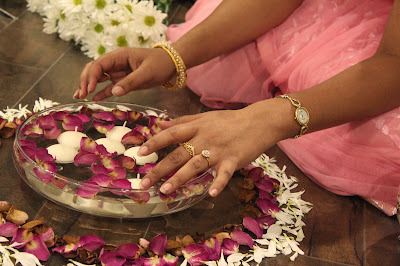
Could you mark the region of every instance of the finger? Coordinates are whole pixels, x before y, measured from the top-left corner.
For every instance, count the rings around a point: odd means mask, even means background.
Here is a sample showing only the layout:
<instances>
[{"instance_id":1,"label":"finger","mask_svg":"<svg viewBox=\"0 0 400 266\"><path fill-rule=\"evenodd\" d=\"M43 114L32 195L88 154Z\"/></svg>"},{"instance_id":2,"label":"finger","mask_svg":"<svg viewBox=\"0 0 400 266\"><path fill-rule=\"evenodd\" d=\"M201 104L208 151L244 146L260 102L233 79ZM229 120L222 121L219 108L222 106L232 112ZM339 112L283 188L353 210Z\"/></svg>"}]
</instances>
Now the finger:
<instances>
[{"instance_id":1,"label":"finger","mask_svg":"<svg viewBox=\"0 0 400 266\"><path fill-rule=\"evenodd\" d=\"M150 87L148 84L152 81L152 73L145 66L141 65L141 66L131 73L124 78L117 82L112 90L112 94L115 96L122 96L134 90L139 90L144 89Z\"/></svg>"},{"instance_id":2,"label":"finger","mask_svg":"<svg viewBox=\"0 0 400 266\"><path fill-rule=\"evenodd\" d=\"M216 177L209 189L209 193L212 197L216 197L225 187L226 186L233 175L235 170L236 170L236 165L233 161L229 160L224 160L218 168L219 169L216 169L217 173Z\"/></svg>"},{"instance_id":3,"label":"finger","mask_svg":"<svg viewBox=\"0 0 400 266\"><path fill-rule=\"evenodd\" d=\"M208 167L208 163L201 155L197 155L192 158L181 168L170 178L161 186L160 191L164 194L169 194L173 192L181 186L190 180L199 173L205 171Z\"/></svg>"},{"instance_id":4,"label":"finger","mask_svg":"<svg viewBox=\"0 0 400 266\"><path fill-rule=\"evenodd\" d=\"M151 170L144 176L141 182L141 186L146 190L159 181L164 177L168 175L181 166L191 158L190 154L182 147L179 147L170 153L163 159Z\"/></svg>"},{"instance_id":5,"label":"finger","mask_svg":"<svg viewBox=\"0 0 400 266\"><path fill-rule=\"evenodd\" d=\"M87 94L88 74L88 73L93 61L85 65L85 66L81 73L80 78L80 82L78 91L74 94L74 98L85 98Z\"/></svg>"},{"instance_id":6,"label":"finger","mask_svg":"<svg viewBox=\"0 0 400 266\"><path fill-rule=\"evenodd\" d=\"M166 129L175 125L191 122L192 121L198 119L206 114L204 113L199 113L201 114L189 115L178 117L168 121L160 121L156 124L162 129Z\"/></svg>"},{"instance_id":7,"label":"finger","mask_svg":"<svg viewBox=\"0 0 400 266\"><path fill-rule=\"evenodd\" d=\"M186 140L190 139L195 135L196 129L187 124L182 124L180 125L174 126L160 132L156 135L151 138L143 144L140 148L138 152L139 155L144 156L163 148L171 144L175 144L183 142Z\"/></svg>"},{"instance_id":8,"label":"finger","mask_svg":"<svg viewBox=\"0 0 400 266\"><path fill-rule=\"evenodd\" d=\"M91 100L96 101L100 101L110 97L113 96L111 92L112 88L113 88L114 84L110 84L103 89L94 95L93 99Z\"/></svg>"}]
</instances>

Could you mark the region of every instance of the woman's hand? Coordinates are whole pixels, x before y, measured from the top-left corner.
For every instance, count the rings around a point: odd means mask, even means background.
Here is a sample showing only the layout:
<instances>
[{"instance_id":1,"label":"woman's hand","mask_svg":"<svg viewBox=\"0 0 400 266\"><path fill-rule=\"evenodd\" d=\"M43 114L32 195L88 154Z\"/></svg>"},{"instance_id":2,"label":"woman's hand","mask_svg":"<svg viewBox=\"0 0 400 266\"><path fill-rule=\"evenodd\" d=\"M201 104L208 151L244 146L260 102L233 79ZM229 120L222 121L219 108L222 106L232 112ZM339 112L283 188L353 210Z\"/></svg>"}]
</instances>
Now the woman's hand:
<instances>
[{"instance_id":1,"label":"woman's hand","mask_svg":"<svg viewBox=\"0 0 400 266\"><path fill-rule=\"evenodd\" d=\"M298 125L293 120L293 112L291 104L286 99L273 99L257 103L240 110L214 111L195 115L185 116L166 122L161 122L157 124L164 130L144 143L139 151L140 156L147 155L171 144L183 143L188 142L194 149L194 157L190 153L190 147L179 146L162 160L144 177L141 183L142 187L147 189L174 170L180 168L170 179L162 185L161 192L168 194L174 191L197 174L202 172L210 167L216 171L216 177L210 188L210 195L214 197L222 191L236 170L246 166L261 154L284 137L283 132L287 131L293 137L298 131ZM209 161L201 154L203 150L208 150L210 154ZM283 107L276 113L278 104ZM289 125L288 130L283 130L285 124Z\"/></svg>"},{"instance_id":2,"label":"woman's hand","mask_svg":"<svg viewBox=\"0 0 400 266\"><path fill-rule=\"evenodd\" d=\"M81 73L79 89L74 93L74 98L79 99L83 99L89 94L95 91L97 84L111 79L112 83L96 94L92 100L99 101L112 96L122 96L133 90L139 90L161 85L170 79L176 73L174 64L169 55L161 49L121 48L117 50L104 55L97 59L87 64Z\"/></svg>"}]
</instances>

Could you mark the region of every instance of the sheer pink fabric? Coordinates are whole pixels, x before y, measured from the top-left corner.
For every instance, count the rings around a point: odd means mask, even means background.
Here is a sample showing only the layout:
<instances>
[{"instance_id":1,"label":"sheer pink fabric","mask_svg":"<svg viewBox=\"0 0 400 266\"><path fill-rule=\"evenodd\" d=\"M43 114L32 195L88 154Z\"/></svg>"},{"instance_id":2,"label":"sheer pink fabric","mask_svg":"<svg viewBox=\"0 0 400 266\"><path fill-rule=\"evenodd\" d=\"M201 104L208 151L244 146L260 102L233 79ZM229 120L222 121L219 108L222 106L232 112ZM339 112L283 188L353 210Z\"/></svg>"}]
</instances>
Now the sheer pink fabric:
<instances>
[{"instance_id":1,"label":"sheer pink fabric","mask_svg":"<svg viewBox=\"0 0 400 266\"><path fill-rule=\"evenodd\" d=\"M201 101L206 105L217 108L237 107L241 104L248 104L270 97L275 87L279 87L282 93L289 93L309 88L333 76L343 70L373 55L379 44L393 0L374 1L370 0L306 0L284 23L245 46L229 54L221 56L188 71L188 87L201 97ZM359 195L372 202L379 202L387 214L394 215L397 195L397 189L400 183L400 107L389 112L368 120L355 122L306 135L300 138L281 141L280 146L299 168L317 183L335 193L342 195ZM185 24L170 26L167 33L169 39L174 41L205 18L220 4L221 0L198 0L187 14Z\"/></svg>"}]
</instances>

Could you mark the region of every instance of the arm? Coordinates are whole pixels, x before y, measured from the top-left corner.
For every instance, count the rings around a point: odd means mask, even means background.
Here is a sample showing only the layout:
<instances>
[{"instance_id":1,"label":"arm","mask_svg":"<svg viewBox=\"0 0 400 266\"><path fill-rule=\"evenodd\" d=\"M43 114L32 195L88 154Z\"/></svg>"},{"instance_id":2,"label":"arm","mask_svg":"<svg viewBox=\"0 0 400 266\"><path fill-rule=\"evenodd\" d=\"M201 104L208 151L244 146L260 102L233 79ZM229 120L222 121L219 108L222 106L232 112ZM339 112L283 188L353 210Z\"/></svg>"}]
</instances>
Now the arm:
<instances>
[{"instance_id":1,"label":"arm","mask_svg":"<svg viewBox=\"0 0 400 266\"><path fill-rule=\"evenodd\" d=\"M173 45L181 55L187 67L189 68L207 61L219 55L237 48L252 41L259 36L280 24L301 4L303 0L254 0L250 1L236 0L223 0L214 12L201 23L186 34ZM97 83L108 80L106 73L111 77L112 83L94 96L93 100L102 100L113 95L122 96L133 90L145 89L163 84L175 74L175 68L173 62L166 52L158 49L123 48L105 55L85 66L80 78L80 87L74 94L75 98L84 98L90 93L95 91Z\"/></svg>"},{"instance_id":2,"label":"arm","mask_svg":"<svg viewBox=\"0 0 400 266\"><path fill-rule=\"evenodd\" d=\"M275 98L258 102L240 110L232 111L219 111L184 117L173 121L160 124L165 130L144 144L141 153L145 154L155 151L172 143L178 143L188 141L199 150L208 149L212 152L209 159L211 167L217 171L217 176L210 188L210 194L214 196L218 195L228 182L234 171L244 166L255 159L260 154L281 140L292 137L299 133L299 125L293 120L294 108L287 99ZM294 93L290 95L301 102L310 112L309 132L320 130L342 124L351 121L367 118L387 111L400 106L400 0L395 0L381 43L375 55L351 67L328 80L318 85L303 91ZM159 163L142 181L144 188L154 183L173 169L182 166L179 171L162 186L162 190L169 193L191 178L195 174L207 168L207 162L200 155L191 158L184 149L178 148L164 160Z\"/></svg>"}]
</instances>

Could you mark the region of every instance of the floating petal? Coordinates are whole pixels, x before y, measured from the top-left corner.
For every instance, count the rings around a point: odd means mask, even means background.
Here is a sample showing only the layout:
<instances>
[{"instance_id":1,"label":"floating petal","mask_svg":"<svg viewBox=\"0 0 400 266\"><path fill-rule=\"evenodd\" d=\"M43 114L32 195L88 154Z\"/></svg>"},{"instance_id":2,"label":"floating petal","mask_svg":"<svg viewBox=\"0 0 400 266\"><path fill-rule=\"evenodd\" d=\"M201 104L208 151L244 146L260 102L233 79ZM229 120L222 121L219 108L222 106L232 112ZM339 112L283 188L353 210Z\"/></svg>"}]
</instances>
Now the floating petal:
<instances>
[{"instance_id":1,"label":"floating petal","mask_svg":"<svg viewBox=\"0 0 400 266\"><path fill-rule=\"evenodd\" d=\"M67 131L77 131L81 132L83 129L83 125L81 124L70 124L62 123L62 127ZM78 120L80 121L79 118Z\"/></svg>"},{"instance_id":2,"label":"floating petal","mask_svg":"<svg viewBox=\"0 0 400 266\"><path fill-rule=\"evenodd\" d=\"M57 127L57 123L53 116L49 115L43 115L45 116L40 116L38 119L40 127L45 130L49 130L55 127Z\"/></svg>"},{"instance_id":3,"label":"floating petal","mask_svg":"<svg viewBox=\"0 0 400 266\"><path fill-rule=\"evenodd\" d=\"M244 232L240 231L233 231L232 233L231 231L231 236L232 240L236 241L239 245L245 245L250 247L251 249L254 245L254 241L250 235Z\"/></svg>"},{"instance_id":4,"label":"floating petal","mask_svg":"<svg viewBox=\"0 0 400 266\"><path fill-rule=\"evenodd\" d=\"M177 196L177 195L176 191L173 192L169 194L165 194L160 191L160 189L158 189L158 194L161 200L165 201L165 202L169 203L175 200Z\"/></svg>"},{"instance_id":5,"label":"floating petal","mask_svg":"<svg viewBox=\"0 0 400 266\"><path fill-rule=\"evenodd\" d=\"M53 176L51 176L51 182L59 188L62 189L66 186L67 182L66 181L59 178L57 178Z\"/></svg>"},{"instance_id":6,"label":"floating petal","mask_svg":"<svg viewBox=\"0 0 400 266\"><path fill-rule=\"evenodd\" d=\"M97 120L102 121L111 122L115 122L116 119L114 115L110 112L102 111L98 111L100 112L96 112L92 113L92 117Z\"/></svg>"},{"instance_id":7,"label":"floating petal","mask_svg":"<svg viewBox=\"0 0 400 266\"><path fill-rule=\"evenodd\" d=\"M93 140L87 137L82 137L81 139L80 146L80 150L83 151L89 152L91 153L95 153L96 151L97 146L98 146L96 142Z\"/></svg>"},{"instance_id":8,"label":"floating petal","mask_svg":"<svg viewBox=\"0 0 400 266\"><path fill-rule=\"evenodd\" d=\"M108 187L111 181L111 177L105 174L97 174L90 178L88 182L96 184L103 187Z\"/></svg>"},{"instance_id":9,"label":"floating petal","mask_svg":"<svg viewBox=\"0 0 400 266\"><path fill-rule=\"evenodd\" d=\"M140 249L138 245L133 243L129 243L121 245L116 250L119 255L130 260L137 259L140 255Z\"/></svg>"},{"instance_id":10,"label":"floating petal","mask_svg":"<svg viewBox=\"0 0 400 266\"><path fill-rule=\"evenodd\" d=\"M97 185L96 183L90 182L85 182L87 183L83 183L78 189L76 193L76 195L80 196L83 198L90 198L97 194L98 193L100 189Z\"/></svg>"},{"instance_id":11,"label":"floating petal","mask_svg":"<svg viewBox=\"0 0 400 266\"><path fill-rule=\"evenodd\" d=\"M135 122L141 118L142 118L143 114L139 112L135 111L128 111L127 114L127 118L129 122Z\"/></svg>"},{"instance_id":12,"label":"floating petal","mask_svg":"<svg viewBox=\"0 0 400 266\"><path fill-rule=\"evenodd\" d=\"M54 119L58 121L63 121L65 117L70 113L66 111L55 111L57 112L52 112L51 114Z\"/></svg>"},{"instance_id":13,"label":"floating petal","mask_svg":"<svg viewBox=\"0 0 400 266\"><path fill-rule=\"evenodd\" d=\"M111 130L111 129L116 125L112 123L110 124L104 124L100 122L96 121L93 121L93 125L98 132L104 134L105 134Z\"/></svg>"},{"instance_id":14,"label":"floating petal","mask_svg":"<svg viewBox=\"0 0 400 266\"><path fill-rule=\"evenodd\" d=\"M90 115L91 117L94 111L91 109L87 107L83 107L78 111L81 113L86 115L90 117Z\"/></svg>"},{"instance_id":15,"label":"floating petal","mask_svg":"<svg viewBox=\"0 0 400 266\"><path fill-rule=\"evenodd\" d=\"M39 124L27 124L29 125L25 125L22 129L22 131L21 131L24 136L34 137L38 137L42 135L43 135L43 130L44 129L40 128Z\"/></svg>"},{"instance_id":16,"label":"floating petal","mask_svg":"<svg viewBox=\"0 0 400 266\"><path fill-rule=\"evenodd\" d=\"M80 113L79 114L75 114L73 115L77 117L83 122L81 123L86 123L91 121L91 118L88 116L84 114Z\"/></svg>"},{"instance_id":17,"label":"floating petal","mask_svg":"<svg viewBox=\"0 0 400 266\"><path fill-rule=\"evenodd\" d=\"M127 171L120 167L115 167L113 171L108 174L111 176L112 180L124 179L125 178L127 173L125 172Z\"/></svg>"},{"instance_id":18,"label":"floating petal","mask_svg":"<svg viewBox=\"0 0 400 266\"><path fill-rule=\"evenodd\" d=\"M144 204L148 202L150 198L150 193L148 192L134 192L128 195L137 203L140 204Z\"/></svg>"},{"instance_id":19,"label":"floating petal","mask_svg":"<svg viewBox=\"0 0 400 266\"><path fill-rule=\"evenodd\" d=\"M117 188L127 189L131 189L132 188L131 186L131 182L129 180L125 179L116 179L111 182L110 187Z\"/></svg>"},{"instance_id":20,"label":"floating petal","mask_svg":"<svg viewBox=\"0 0 400 266\"><path fill-rule=\"evenodd\" d=\"M43 162L50 163L56 162L55 161L55 159L49 154L47 149L40 148L42 149L36 149L35 154L35 161L39 164Z\"/></svg>"},{"instance_id":21,"label":"floating petal","mask_svg":"<svg viewBox=\"0 0 400 266\"><path fill-rule=\"evenodd\" d=\"M145 137L135 128L123 136L121 142L123 144L130 144L139 145L145 142Z\"/></svg>"},{"instance_id":22,"label":"floating petal","mask_svg":"<svg viewBox=\"0 0 400 266\"><path fill-rule=\"evenodd\" d=\"M79 247L86 250L93 251L94 251L100 248L105 245L105 244L104 240L100 238L95 235L88 235L80 237L79 243Z\"/></svg>"},{"instance_id":23,"label":"floating petal","mask_svg":"<svg viewBox=\"0 0 400 266\"><path fill-rule=\"evenodd\" d=\"M126 156L123 155L118 158L119 164L125 169L129 171L133 171L134 170L136 166L136 162L134 158Z\"/></svg>"},{"instance_id":24,"label":"floating petal","mask_svg":"<svg viewBox=\"0 0 400 266\"><path fill-rule=\"evenodd\" d=\"M127 112L119 110L120 109L114 109L113 108L112 113L116 119L120 120L121 121L125 121L127 118Z\"/></svg>"},{"instance_id":25,"label":"floating petal","mask_svg":"<svg viewBox=\"0 0 400 266\"><path fill-rule=\"evenodd\" d=\"M143 126L137 125L134 130L136 130L142 134L146 139L150 139L152 136L152 134L149 128L145 126Z\"/></svg>"},{"instance_id":26,"label":"floating petal","mask_svg":"<svg viewBox=\"0 0 400 266\"><path fill-rule=\"evenodd\" d=\"M100 164L94 163L91 166L92 172L95 174L104 174L106 175L110 172L107 169L107 168Z\"/></svg>"},{"instance_id":27,"label":"floating petal","mask_svg":"<svg viewBox=\"0 0 400 266\"><path fill-rule=\"evenodd\" d=\"M118 160L114 160L108 157L105 157L101 159L101 162L106 169L110 171L115 171L113 170L120 167Z\"/></svg>"},{"instance_id":28,"label":"floating petal","mask_svg":"<svg viewBox=\"0 0 400 266\"><path fill-rule=\"evenodd\" d=\"M46 260L50 257L50 253L43 240L39 235L34 234L32 239L28 242L24 248L24 252L26 252L35 255L39 260L44 261L48 261Z\"/></svg>"},{"instance_id":29,"label":"floating petal","mask_svg":"<svg viewBox=\"0 0 400 266\"><path fill-rule=\"evenodd\" d=\"M76 166L81 165L91 165L98 161L98 157L96 154L84 151L80 151L74 158L74 163Z\"/></svg>"},{"instance_id":30,"label":"floating petal","mask_svg":"<svg viewBox=\"0 0 400 266\"><path fill-rule=\"evenodd\" d=\"M44 137L47 139L57 139L58 137L61 133L61 129L60 129L56 127L51 128L53 129L48 130L44 130Z\"/></svg>"},{"instance_id":31,"label":"floating petal","mask_svg":"<svg viewBox=\"0 0 400 266\"><path fill-rule=\"evenodd\" d=\"M160 256L165 254L166 250L167 242L167 236L164 234L159 234L153 238L150 242L148 248L150 250L154 252L155 254Z\"/></svg>"},{"instance_id":32,"label":"floating petal","mask_svg":"<svg viewBox=\"0 0 400 266\"><path fill-rule=\"evenodd\" d=\"M139 166L136 170L137 173L142 174L146 174L158 164L156 163L146 163L144 166L140 167Z\"/></svg>"},{"instance_id":33,"label":"floating petal","mask_svg":"<svg viewBox=\"0 0 400 266\"><path fill-rule=\"evenodd\" d=\"M258 239L261 238L262 238L263 232L262 227L261 229L259 222L250 217L245 217L243 220L243 224L245 228L254 233Z\"/></svg>"}]
</instances>

